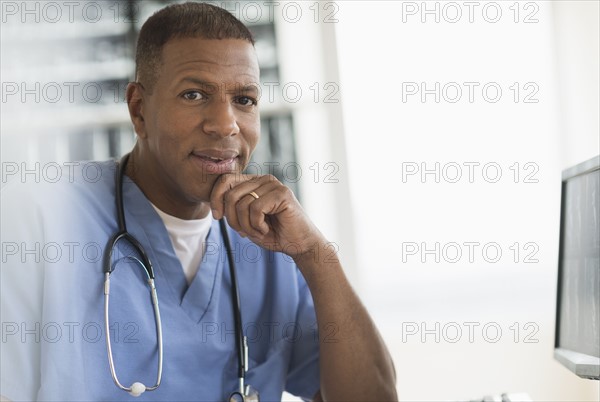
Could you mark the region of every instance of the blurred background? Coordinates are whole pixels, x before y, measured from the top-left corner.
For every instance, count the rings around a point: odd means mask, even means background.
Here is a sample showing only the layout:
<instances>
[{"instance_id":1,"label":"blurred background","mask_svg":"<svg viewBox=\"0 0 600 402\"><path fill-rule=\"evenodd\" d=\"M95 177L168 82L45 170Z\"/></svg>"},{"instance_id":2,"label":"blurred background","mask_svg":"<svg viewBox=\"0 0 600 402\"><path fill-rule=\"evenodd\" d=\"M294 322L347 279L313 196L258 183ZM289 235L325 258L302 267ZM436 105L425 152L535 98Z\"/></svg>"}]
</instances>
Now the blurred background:
<instances>
[{"instance_id":1,"label":"blurred background","mask_svg":"<svg viewBox=\"0 0 600 402\"><path fill-rule=\"evenodd\" d=\"M427 2L393 1L216 1L248 25L256 36L263 92L261 97L262 139L249 171L275 174L290 187L342 257L347 274L373 316L394 357L401 400L466 400L504 392L526 392L534 401L599 401L599 382L580 379L553 359L559 229L561 170L599 154L599 1ZM144 20L170 1L109 1L2 1L1 48L2 99L1 126L2 186L9 177L4 166L36 166L42 178L44 167L79 160L115 158L130 150L135 140L124 100L126 83L133 80L135 40Z\"/></svg>"}]
</instances>

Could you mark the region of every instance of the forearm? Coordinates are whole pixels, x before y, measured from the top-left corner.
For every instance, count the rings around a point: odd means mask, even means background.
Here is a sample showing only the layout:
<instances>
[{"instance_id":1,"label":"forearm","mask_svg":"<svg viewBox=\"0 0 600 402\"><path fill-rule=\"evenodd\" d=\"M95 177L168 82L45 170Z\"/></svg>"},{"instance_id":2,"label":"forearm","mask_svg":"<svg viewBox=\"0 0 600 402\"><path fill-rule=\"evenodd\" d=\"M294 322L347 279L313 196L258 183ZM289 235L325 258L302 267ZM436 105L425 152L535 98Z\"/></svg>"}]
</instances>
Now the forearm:
<instances>
[{"instance_id":1,"label":"forearm","mask_svg":"<svg viewBox=\"0 0 600 402\"><path fill-rule=\"evenodd\" d=\"M375 326L361 302L351 288L344 274L338 259L329 252L326 241L305 213L291 191L271 175L260 176L236 175L227 174L220 177L211 192L211 206L215 220L225 216L230 226L257 244L274 251L284 252L293 258L304 276L309 287L314 301L319 330L320 342L321 395L325 401L388 401L397 399L395 388L395 375L392 360ZM335 333L328 333L333 329Z\"/></svg>"},{"instance_id":2,"label":"forearm","mask_svg":"<svg viewBox=\"0 0 600 402\"><path fill-rule=\"evenodd\" d=\"M397 400L395 388L395 374L392 360L382 339L368 313L351 287L336 257L321 255L326 253L318 253L296 257L296 262L304 276L310 289L314 301L319 329L320 344L321 392L324 401L388 401Z\"/></svg>"}]
</instances>

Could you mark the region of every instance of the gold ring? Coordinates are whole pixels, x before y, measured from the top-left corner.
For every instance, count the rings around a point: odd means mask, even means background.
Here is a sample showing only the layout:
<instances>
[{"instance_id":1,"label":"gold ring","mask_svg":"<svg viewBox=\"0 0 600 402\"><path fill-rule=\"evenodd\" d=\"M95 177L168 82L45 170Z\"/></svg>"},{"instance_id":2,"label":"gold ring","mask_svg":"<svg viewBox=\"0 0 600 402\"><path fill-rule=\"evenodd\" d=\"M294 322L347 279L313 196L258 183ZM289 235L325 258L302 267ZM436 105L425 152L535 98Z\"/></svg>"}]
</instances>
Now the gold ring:
<instances>
[{"instance_id":1,"label":"gold ring","mask_svg":"<svg viewBox=\"0 0 600 402\"><path fill-rule=\"evenodd\" d=\"M256 199L259 199L259 197L257 193L253 191L247 194L250 195Z\"/></svg>"}]
</instances>

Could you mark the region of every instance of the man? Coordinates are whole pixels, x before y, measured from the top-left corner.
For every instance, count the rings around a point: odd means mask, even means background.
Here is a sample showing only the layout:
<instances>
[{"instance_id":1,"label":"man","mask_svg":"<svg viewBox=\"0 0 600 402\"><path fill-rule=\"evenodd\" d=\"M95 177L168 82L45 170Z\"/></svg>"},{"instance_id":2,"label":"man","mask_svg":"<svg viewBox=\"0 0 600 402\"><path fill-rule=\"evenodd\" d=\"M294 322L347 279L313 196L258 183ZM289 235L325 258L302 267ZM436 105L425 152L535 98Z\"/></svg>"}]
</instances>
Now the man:
<instances>
[{"instance_id":1,"label":"man","mask_svg":"<svg viewBox=\"0 0 600 402\"><path fill-rule=\"evenodd\" d=\"M239 357L232 302L233 280L226 264L235 259L244 334L248 338L249 360L245 382L258 391L262 401L279 400L284 389L305 399L333 401L395 400L395 376L391 359L371 319L349 285L338 260L328 246L328 242L308 218L291 191L273 177L241 175L259 138L259 70L251 33L228 12L208 4L189 3L167 7L151 17L141 29L136 56L136 81L127 87L128 108L138 139L128 159L122 159L124 226L140 242L153 266L162 322L164 361L161 369L153 304L148 297L143 268L149 265L140 252L120 241L111 262L108 331L103 331L105 278L103 260L89 255L90 243L103 245L118 229L114 162L94 164L99 173L90 180L89 165L77 166L65 183L28 186L8 185L3 191L3 212L26 207L31 212L26 221L2 222L3 243L25 247L34 241L44 249L50 244L81 246L82 255L58 263L47 256L32 263L24 253L10 252L2 266L2 396L14 400L122 400L133 398L114 384L111 371L127 391L146 400L227 400L238 389ZM104 338L112 340L112 363L108 363ZM231 254L225 252L223 227L232 241ZM240 255L251 247L255 253L251 259ZM12 194L27 191L27 199ZM230 228L218 226L223 217Z\"/></svg>"}]
</instances>

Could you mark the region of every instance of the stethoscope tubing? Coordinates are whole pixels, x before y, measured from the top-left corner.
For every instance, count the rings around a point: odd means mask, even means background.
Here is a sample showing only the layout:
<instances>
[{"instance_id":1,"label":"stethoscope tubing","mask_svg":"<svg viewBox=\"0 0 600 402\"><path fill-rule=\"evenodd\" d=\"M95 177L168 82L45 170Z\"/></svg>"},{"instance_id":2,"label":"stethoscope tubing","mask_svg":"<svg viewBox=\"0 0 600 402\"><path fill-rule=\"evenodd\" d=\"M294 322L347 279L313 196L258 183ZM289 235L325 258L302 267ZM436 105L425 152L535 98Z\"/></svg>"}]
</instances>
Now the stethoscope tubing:
<instances>
[{"instance_id":1,"label":"stethoscope tubing","mask_svg":"<svg viewBox=\"0 0 600 402\"><path fill-rule=\"evenodd\" d=\"M231 293L234 318L234 322L236 334L236 346L238 357L238 375L240 391L243 395L244 391L245 372L247 371L248 353L247 339L243 333L240 296L237 277L232 250L229 237L225 223L225 218L222 218L219 222L223 239L227 252L227 256L229 264L230 273L232 284L232 291Z\"/></svg>"}]
</instances>

